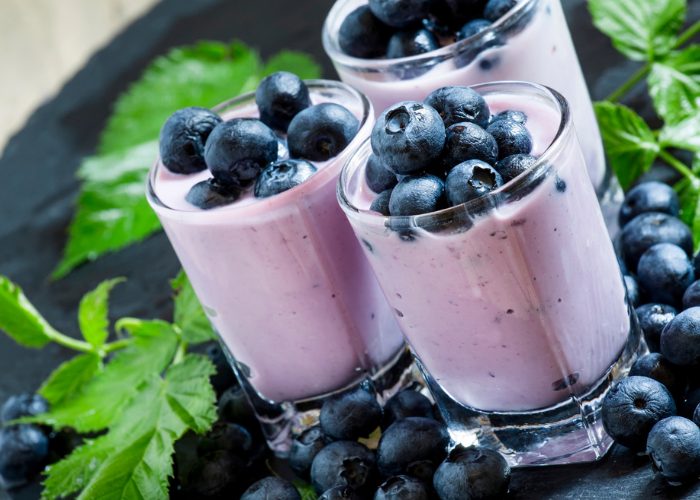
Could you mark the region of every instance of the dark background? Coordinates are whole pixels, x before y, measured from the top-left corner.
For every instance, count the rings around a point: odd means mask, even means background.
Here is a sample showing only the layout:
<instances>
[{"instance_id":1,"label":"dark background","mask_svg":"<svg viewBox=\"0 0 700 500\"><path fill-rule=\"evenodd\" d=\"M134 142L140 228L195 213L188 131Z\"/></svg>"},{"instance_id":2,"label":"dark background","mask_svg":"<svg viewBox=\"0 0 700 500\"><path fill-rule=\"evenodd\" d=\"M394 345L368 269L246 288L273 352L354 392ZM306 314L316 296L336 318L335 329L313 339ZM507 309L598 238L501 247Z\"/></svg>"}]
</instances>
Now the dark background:
<instances>
[{"instance_id":1,"label":"dark background","mask_svg":"<svg viewBox=\"0 0 700 500\"><path fill-rule=\"evenodd\" d=\"M171 306L168 281L180 268L167 240L162 232L133 247L83 266L56 283L47 278L60 259L79 186L73 175L82 157L94 152L99 134L110 112L111 103L138 77L150 61L172 47L204 39L229 40L235 37L258 49L265 58L284 48L307 52L323 65L324 77L337 77L320 44L321 25L331 4L330 0L166 0L128 27L105 48L96 53L55 98L35 111L24 128L10 140L0 160L0 272L21 285L38 310L60 331L73 335L77 333L76 311L81 296L105 279L123 275L129 280L115 290L111 308L112 317L170 318ZM603 460L595 464L515 471L512 484L513 498L599 498L700 497L700 485L672 489L653 477L647 458L637 458L618 446ZM594 99L603 99L637 68L612 49L608 40L593 28L584 0L563 0L576 47ZM20 347L0 334L0 403L12 394L36 390L52 369L71 355L66 350L52 345L38 351ZM644 98L643 89L637 89L626 101L649 117L653 111ZM38 498L40 487L33 485L13 492L13 498ZM700 0L690 0L690 20L700 18ZM4 77L12 77L6 68Z\"/></svg>"}]
</instances>

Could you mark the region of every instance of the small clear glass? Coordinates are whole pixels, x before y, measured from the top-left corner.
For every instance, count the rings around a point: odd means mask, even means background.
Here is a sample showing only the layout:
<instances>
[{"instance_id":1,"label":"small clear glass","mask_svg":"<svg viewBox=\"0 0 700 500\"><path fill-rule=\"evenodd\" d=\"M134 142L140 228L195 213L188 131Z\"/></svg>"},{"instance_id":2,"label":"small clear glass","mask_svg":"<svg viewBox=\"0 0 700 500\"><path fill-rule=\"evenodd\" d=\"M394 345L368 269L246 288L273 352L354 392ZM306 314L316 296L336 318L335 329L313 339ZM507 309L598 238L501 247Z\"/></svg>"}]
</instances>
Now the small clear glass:
<instances>
[{"instance_id":1,"label":"small clear glass","mask_svg":"<svg viewBox=\"0 0 700 500\"><path fill-rule=\"evenodd\" d=\"M380 113L390 105L403 100L422 100L432 91L443 86L470 85L495 81L532 81L555 89L564 95L571 105L589 175L597 194L611 235L617 228L616 215L624 196L615 177L606 165L600 132L584 77L559 0L520 0L516 7L489 28L473 36L424 54L398 59L362 59L349 56L341 51L338 44L338 31L345 17L368 0L338 0L328 14L323 30L323 45L342 81L361 91L372 101L376 114Z\"/></svg>"},{"instance_id":2,"label":"small clear glass","mask_svg":"<svg viewBox=\"0 0 700 500\"><path fill-rule=\"evenodd\" d=\"M413 363L392 313L335 198L335 187L342 166L359 144L369 136L375 119L370 102L360 93L339 81L307 80L312 103L335 102L354 112L362 124L356 137L344 151L321 166L309 180L290 190L266 199L249 198L224 207L203 211L185 202L185 195L193 183L210 177L208 170L192 177L169 173L158 159L150 173L146 194L185 270L259 418L271 448L280 455L287 453L291 434L313 424L324 396L350 388L371 376L380 394L402 383ZM245 94L213 108L224 118L258 116L254 93Z\"/></svg>"},{"instance_id":3,"label":"small clear glass","mask_svg":"<svg viewBox=\"0 0 700 500\"><path fill-rule=\"evenodd\" d=\"M608 387L629 369L638 354L646 351L593 188L586 180L586 166L566 100L557 92L534 83L502 82L473 86L494 109L525 109L538 160L530 169L492 193L468 203L429 214L410 217L385 217L368 209L372 198L363 173L372 147L367 140L344 166L338 187L339 200L393 309L455 441L467 445L478 443L501 451L513 466L574 463L599 459L613 443L602 427L600 408Z\"/></svg>"}]
</instances>

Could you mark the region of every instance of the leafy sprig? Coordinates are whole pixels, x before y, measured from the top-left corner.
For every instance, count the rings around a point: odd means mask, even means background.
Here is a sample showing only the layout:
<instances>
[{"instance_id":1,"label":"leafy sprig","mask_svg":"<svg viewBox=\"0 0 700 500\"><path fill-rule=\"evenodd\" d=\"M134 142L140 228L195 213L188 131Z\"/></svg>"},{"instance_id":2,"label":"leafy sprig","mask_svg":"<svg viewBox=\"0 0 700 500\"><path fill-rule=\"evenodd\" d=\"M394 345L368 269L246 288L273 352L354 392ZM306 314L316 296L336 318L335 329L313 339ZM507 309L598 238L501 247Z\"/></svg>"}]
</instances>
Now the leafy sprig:
<instances>
[{"instance_id":1,"label":"leafy sprig","mask_svg":"<svg viewBox=\"0 0 700 500\"><path fill-rule=\"evenodd\" d=\"M692 229L696 246L700 245L700 171L698 167L700 154L700 45L693 44L686 46L700 31L700 21L696 22L681 34L680 30L685 21L687 6L686 0L589 0L589 7L595 25L612 39L613 45L630 59L643 62L642 66L603 102L596 103L595 107L609 163L623 188L627 189L657 161L662 161L677 170L683 178L674 187L679 192L681 203L681 217ZM645 79L655 111L663 121L663 125L655 131L633 110L619 103L625 96ZM685 164L678 156L678 150L687 151L696 159L694 166Z\"/></svg>"}]
</instances>

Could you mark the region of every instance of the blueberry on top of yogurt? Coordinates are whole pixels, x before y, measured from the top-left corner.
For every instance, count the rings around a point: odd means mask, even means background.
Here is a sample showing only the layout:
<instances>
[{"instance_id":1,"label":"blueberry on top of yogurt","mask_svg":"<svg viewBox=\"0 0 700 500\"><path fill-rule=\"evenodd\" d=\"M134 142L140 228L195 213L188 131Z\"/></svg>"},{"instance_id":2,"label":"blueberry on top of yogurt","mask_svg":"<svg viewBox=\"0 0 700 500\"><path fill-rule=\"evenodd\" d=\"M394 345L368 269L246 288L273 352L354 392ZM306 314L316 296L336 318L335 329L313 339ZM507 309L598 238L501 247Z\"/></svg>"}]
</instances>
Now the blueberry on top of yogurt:
<instances>
[{"instance_id":1,"label":"blueberry on top of yogurt","mask_svg":"<svg viewBox=\"0 0 700 500\"><path fill-rule=\"evenodd\" d=\"M166 168L174 173L189 174L198 172L207 168L204 158L204 152L205 144L212 130L223 121L218 115L207 109L198 107L188 107L175 112L167 119L160 132L159 146L161 159Z\"/></svg>"}]
</instances>

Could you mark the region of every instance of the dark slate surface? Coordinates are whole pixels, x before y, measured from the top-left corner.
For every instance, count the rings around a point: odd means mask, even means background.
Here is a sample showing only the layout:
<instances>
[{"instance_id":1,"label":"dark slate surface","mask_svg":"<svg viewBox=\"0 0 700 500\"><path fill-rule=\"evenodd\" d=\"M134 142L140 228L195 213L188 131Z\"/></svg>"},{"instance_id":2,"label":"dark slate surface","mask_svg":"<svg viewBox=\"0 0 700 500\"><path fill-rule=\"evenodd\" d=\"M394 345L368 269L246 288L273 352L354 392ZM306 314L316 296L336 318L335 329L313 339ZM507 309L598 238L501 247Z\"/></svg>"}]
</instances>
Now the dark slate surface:
<instances>
[{"instance_id":1,"label":"dark slate surface","mask_svg":"<svg viewBox=\"0 0 700 500\"><path fill-rule=\"evenodd\" d=\"M113 316L170 317L168 280L176 274L179 265L164 235L158 234L137 245L84 266L57 283L46 278L59 260L78 187L73 175L81 157L94 151L98 134L110 112L110 104L143 70L151 59L172 47L204 39L227 40L236 37L257 48L266 57L285 47L308 52L323 64L325 76L336 76L320 45L321 23L331 3L327 0L296 0L292 9L287 0L267 0L263 2L220 0L165 0L115 38L106 48L98 52L55 98L37 110L22 131L12 138L0 160L2 176L0 205L0 272L19 283L36 306L61 332L76 333L76 310L80 297L103 279L121 275L129 280L115 291L112 309ZM647 459L635 457L619 446L597 464L516 471L513 476L512 498L649 498L700 497L700 484L685 488L669 488L653 476ZM584 0L563 0L579 55L594 97L603 98L636 68L613 50L609 42L592 27ZM67 358L67 351L51 346L41 351L25 350L0 335L0 401L19 391L33 391L58 363ZM40 490L36 484L14 492L12 498L37 498ZM651 108L644 103L642 91L629 98L629 103L650 116ZM700 18L700 0L692 0L691 19Z\"/></svg>"}]
</instances>

